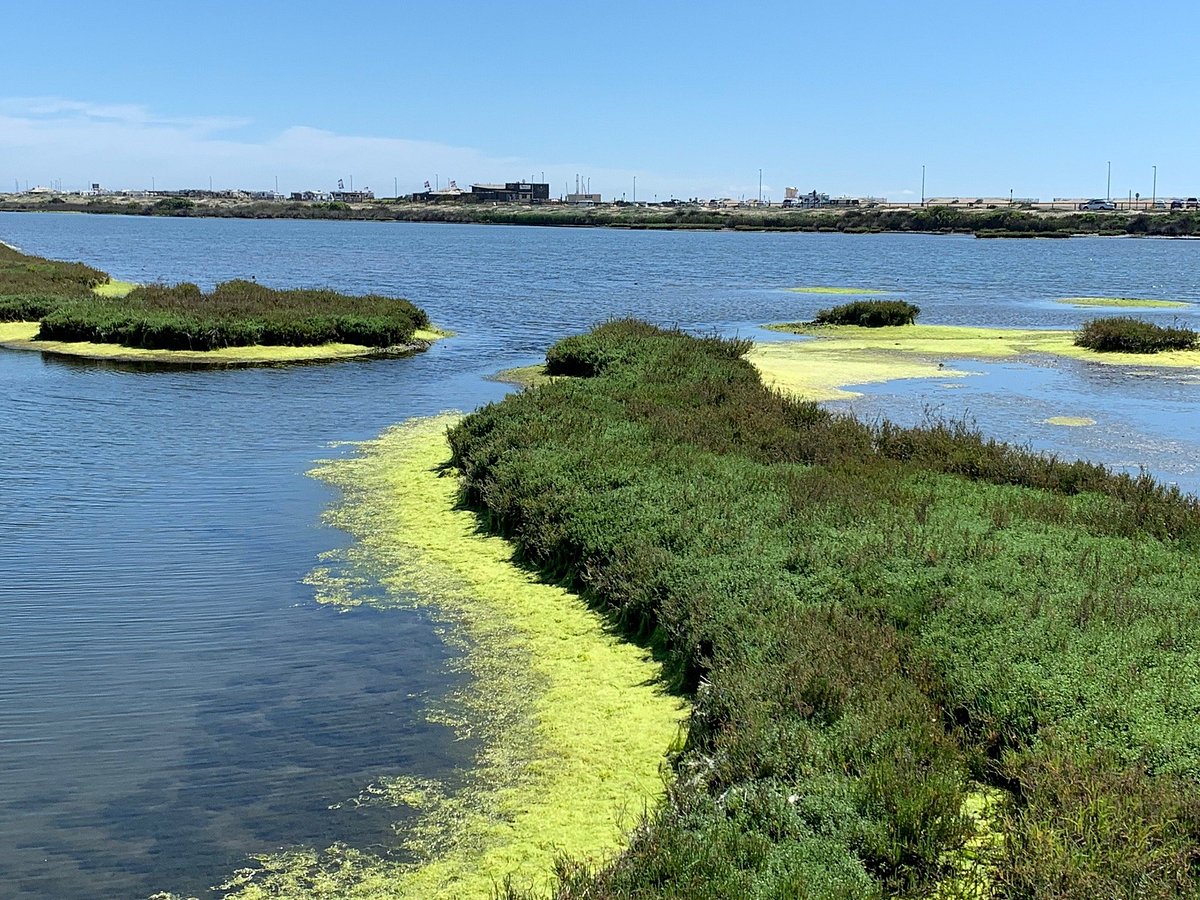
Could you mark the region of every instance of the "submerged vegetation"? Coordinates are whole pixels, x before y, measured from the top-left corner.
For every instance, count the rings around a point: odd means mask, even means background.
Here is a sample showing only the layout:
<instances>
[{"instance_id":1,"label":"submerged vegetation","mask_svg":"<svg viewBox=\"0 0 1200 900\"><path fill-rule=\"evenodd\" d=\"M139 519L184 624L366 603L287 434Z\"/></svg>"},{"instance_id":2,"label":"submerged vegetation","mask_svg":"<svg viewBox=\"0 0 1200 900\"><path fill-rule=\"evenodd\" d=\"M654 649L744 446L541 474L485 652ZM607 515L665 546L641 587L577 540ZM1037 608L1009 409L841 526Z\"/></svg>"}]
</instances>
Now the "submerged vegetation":
<instances>
[{"instance_id":1,"label":"submerged vegetation","mask_svg":"<svg viewBox=\"0 0 1200 900\"><path fill-rule=\"evenodd\" d=\"M820 310L813 319L815 325L847 325L873 328L891 326L912 325L921 310L915 305L897 300L866 300L852 302L829 308Z\"/></svg>"},{"instance_id":2,"label":"submerged vegetation","mask_svg":"<svg viewBox=\"0 0 1200 900\"><path fill-rule=\"evenodd\" d=\"M218 284L210 294L203 293L196 285L185 283L173 286L153 285L136 288L123 298L94 297L62 304L42 318L38 340L114 343L136 348L201 351L255 345L310 346L332 343L343 343L382 348L406 343L417 329L429 326L427 315L408 301L375 295L349 296L330 290L278 290L242 279Z\"/></svg>"},{"instance_id":3,"label":"submerged vegetation","mask_svg":"<svg viewBox=\"0 0 1200 900\"><path fill-rule=\"evenodd\" d=\"M1184 327L1165 327L1131 317L1098 318L1086 322L1076 336L1074 341L1077 346L1104 353L1130 353L1149 354L1173 350L1192 350L1198 347L1198 336L1194 330Z\"/></svg>"},{"instance_id":4,"label":"submerged vegetation","mask_svg":"<svg viewBox=\"0 0 1200 900\"><path fill-rule=\"evenodd\" d=\"M627 635L650 642L663 659L669 681L695 704L665 803L649 812L620 858L606 866L565 857L557 866L559 898L878 897L882 895L1030 897L1192 897L1200 888L1200 556L1200 503L1174 488L1088 463L1063 461L986 439L963 425L933 423L917 428L865 424L764 388L741 342L701 339L622 320L559 344L548 354L556 370L588 376L556 379L484 408L451 431L453 462L465 477L465 499L545 577L579 591ZM972 813L985 791L1002 789L986 826Z\"/></svg>"}]
</instances>

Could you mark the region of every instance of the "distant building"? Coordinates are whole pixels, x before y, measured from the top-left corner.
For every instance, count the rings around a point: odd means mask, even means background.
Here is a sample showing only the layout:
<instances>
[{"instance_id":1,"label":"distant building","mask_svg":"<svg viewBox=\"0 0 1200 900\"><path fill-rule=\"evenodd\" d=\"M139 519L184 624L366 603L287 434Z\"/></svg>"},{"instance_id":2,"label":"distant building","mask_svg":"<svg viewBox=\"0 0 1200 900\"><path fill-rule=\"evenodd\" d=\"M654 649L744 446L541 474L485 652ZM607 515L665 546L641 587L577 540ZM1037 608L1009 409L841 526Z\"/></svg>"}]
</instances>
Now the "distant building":
<instances>
[{"instance_id":1,"label":"distant building","mask_svg":"<svg viewBox=\"0 0 1200 900\"><path fill-rule=\"evenodd\" d=\"M471 184L470 199L479 202L518 202L531 203L549 200L549 183L521 182L513 182L502 184Z\"/></svg>"},{"instance_id":2,"label":"distant building","mask_svg":"<svg viewBox=\"0 0 1200 900\"><path fill-rule=\"evenodd\" d=\"M601 194L597 193L575 193L573 194L567 194L565 200L569 205L584 206L589 206L601 203Z\"/></svg>"},{"instance_id":3,"label":"distant building","mask_svg":"<svg viewBox=\"0 0 1200 900\"><path fill-rule=\"evenodd\" d=\"M333 201L340 202L362 202L375 199L375 195L369 188L357 191L351 190L336 190L331 192L330 196Z\"/></svg>"},{"instance_id":4,"label":"distant building","mask_svg":"<svg viewBox=\"0 0 1200 900\"><path fill-rule=\"evenodd\" d=\"M326 201L330 199L330 195L328 193L316 191L303 191L299 192L292 192L290 195L290 200L300 202Z\"/></svg>"}]
</instances>

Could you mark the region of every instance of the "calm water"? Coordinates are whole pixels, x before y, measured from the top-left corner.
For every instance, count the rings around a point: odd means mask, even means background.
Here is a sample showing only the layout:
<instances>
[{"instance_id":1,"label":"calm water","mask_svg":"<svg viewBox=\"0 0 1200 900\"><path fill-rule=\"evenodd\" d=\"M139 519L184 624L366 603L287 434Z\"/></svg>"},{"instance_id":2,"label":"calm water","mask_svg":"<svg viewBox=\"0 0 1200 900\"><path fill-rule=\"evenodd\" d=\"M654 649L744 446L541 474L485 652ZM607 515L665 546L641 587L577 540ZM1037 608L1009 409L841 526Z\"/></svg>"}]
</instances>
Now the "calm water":
<instances>
[{"instance_id":1,"label":"calm water","mask_svg":"<svg viewBox=\"0 0 1200 900\"><path fill-rule=\"evenodd\" d=\"M291 844L387 846L391 818L365 809L328 810L384 774L406 773L453 780L473 750L424 720L423 711L454 685L431 613L402 609L339 612L317 606L302 580L323 553L348 539L319 521L332 493L304 473L338 441L366 439L404 418L497 400L507 390L486 377L501 368L535 362L551 341L609 316L635 315L666 324L779 339L756 329L758 323L807 317L831 298L786 292L790 285L852 285L894 290L921 306L923 322L1070 327L1090 314L1052 303L1056 296L1101 294L1200 300L1197 241L980 241L963 237L672 233L368 223L151 219L0 213L0 238L34 253L89 262L124 279L199 282L251 276L275 286L323 285L406 295L459 336L411 359L215 372L154 372L0 351L0 754L0 895L17 898L143 897L157 890L201 893L255 853ZM966 363L956 365L979 375L873 387L847 406L867 417L970 416L991 433L1053 451L1151 471L1192 491L1200 487L1200 386L1195 373L1166 374L1074 363ZM1051 415L1090 415L1097 427L1068 430L1040 424ZM1200 307L1143 314L1200 326Z\"/></svg>"}]
</instances>

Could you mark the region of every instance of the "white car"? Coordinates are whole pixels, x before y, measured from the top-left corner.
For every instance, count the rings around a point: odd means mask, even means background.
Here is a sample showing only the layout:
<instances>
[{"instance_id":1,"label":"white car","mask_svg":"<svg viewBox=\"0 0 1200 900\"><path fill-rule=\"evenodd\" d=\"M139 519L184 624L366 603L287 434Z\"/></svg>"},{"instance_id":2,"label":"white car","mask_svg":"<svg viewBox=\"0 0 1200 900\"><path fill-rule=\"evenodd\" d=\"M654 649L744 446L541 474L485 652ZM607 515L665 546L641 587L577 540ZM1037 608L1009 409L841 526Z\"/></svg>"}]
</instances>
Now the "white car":
<instances>
[{"instance_id":1,"label":"white car","mask_svg":"<svg viewBox=\"0 0 1200 900\"><path fill-rule=\"evenodd\" d=\"M1079 210L1098 211L1115 210L1116 206L1113 202L1100 199L1090 199L1077 205Z\"/></svg>"}]
</instances>

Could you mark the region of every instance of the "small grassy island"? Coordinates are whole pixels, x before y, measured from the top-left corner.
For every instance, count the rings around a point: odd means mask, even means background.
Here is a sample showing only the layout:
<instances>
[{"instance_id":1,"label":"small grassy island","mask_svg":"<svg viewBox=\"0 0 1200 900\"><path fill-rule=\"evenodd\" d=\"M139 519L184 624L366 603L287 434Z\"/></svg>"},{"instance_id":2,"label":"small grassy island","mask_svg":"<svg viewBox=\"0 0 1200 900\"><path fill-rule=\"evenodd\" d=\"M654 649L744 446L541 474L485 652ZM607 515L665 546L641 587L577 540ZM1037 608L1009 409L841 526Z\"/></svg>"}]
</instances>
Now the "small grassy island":
<instances>
[{"instance_id":1,"label":"small grassy island","mask_svg":"<svg viewBox=\"0 0 1200 900\"><path fill-rule=\"evenodd\" d=\"M895 326L912 325L919 314L919 307L900 300L865 300L855 301L819 311L812 322L816 325L848 325L872 328Z\"/></svg>"},{"instance_id":2,"label":"small grassy island","mask_svg":"<svg viewBox=\"0 0 1200 900\"><path fill-rule=\"evenodd\" d=\"M0 346L101 359L162 363L227 365L311 361L414 352L442 335L431 327L426 313L406 300L373 295L353 297L330 290L278 290L246 280L226 281L207 294L193 284L140 286L112 280L106 273L81 264L55 261L27 255L0 244Z\"/></svg>"},{"instance_id":3,"label":"small grassy island","mask_svg":"<svg viewBox=\"0 0 1200 900\"><path fill-rule=\"evenodd\" d=\"M985 438L965 427L870 425L770 389L746 358L750 342L696 337L622 320L560 343L547 354L546 381L468 416L449 432L466 502L549 581L576 589L625 635L655 647L670 685L693 703L686 743L672 761L674 780L618 857L604 864L566 856L557 866L557 898L1180 897L1200 892L1200 554L1200 501L1153 480L1044 456Z\"/></svg>"},{"instance_id":4,"label":"small grassy island","mask_svg":"<svg viewBox=\"0 0 1200 900\"><path fill-rule=\"evenodd\" d=\"M1197 349L1198 337L1194 330L1183 327L1166 327L1129 317L1093 319L1085 324L1075 338L1075 345L1103 353L1149 354L1175 350L1182 351Z\"/></svg>"}]
</instances>

